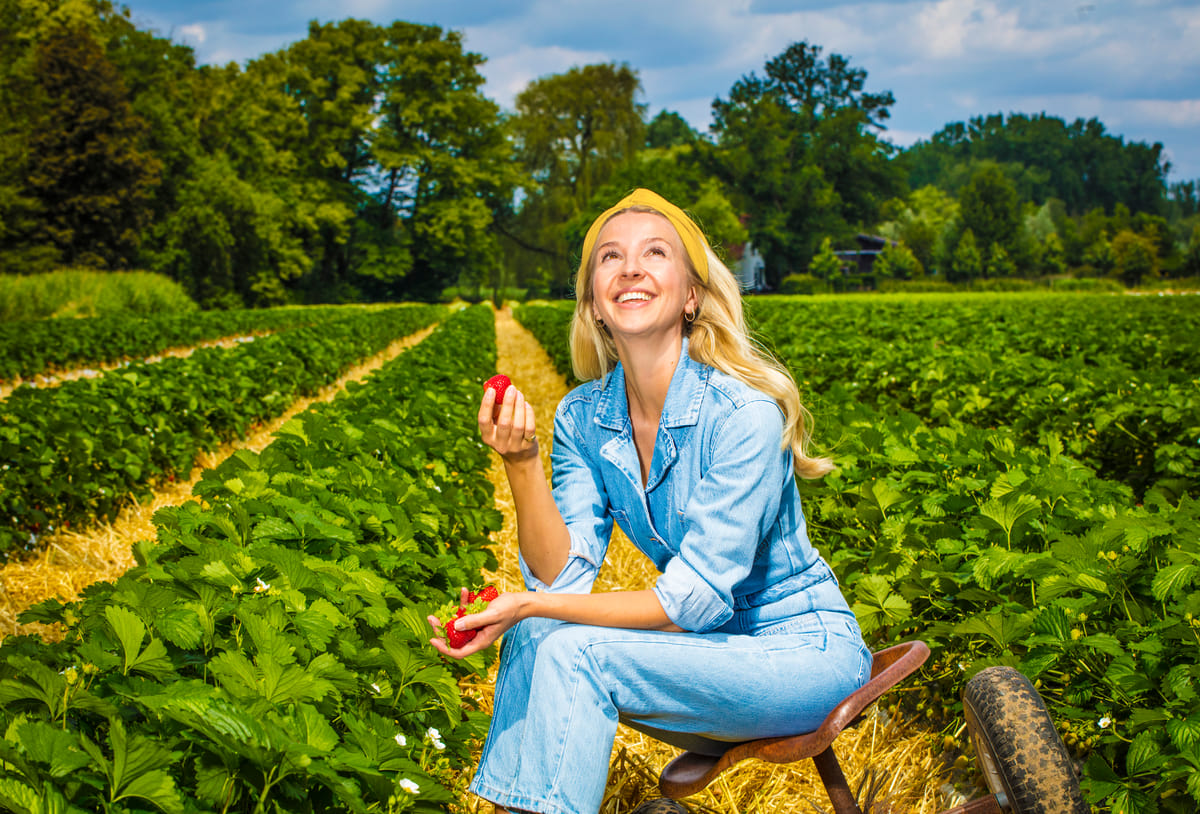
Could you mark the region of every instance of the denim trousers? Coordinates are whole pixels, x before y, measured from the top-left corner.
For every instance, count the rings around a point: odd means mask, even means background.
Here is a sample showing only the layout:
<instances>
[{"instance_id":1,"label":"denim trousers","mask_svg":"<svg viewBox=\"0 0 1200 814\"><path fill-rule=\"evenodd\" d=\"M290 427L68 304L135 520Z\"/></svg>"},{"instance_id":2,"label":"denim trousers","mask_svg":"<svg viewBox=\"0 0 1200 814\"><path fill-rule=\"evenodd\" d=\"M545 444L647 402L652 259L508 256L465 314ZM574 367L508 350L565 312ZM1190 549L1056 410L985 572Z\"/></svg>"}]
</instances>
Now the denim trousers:
<instances>
[{"instance_id":1,"label":"denim trousers","mask_svg":"<svg viewBox=\"0 0 1200 814\"><path fill-rule=\"evenodd\" d=\"M679 747L720 755L733 742L813 731L835 705L869 678L871 656L834 580L829 579L807 590L831 593L828 604L817 599L815 607L835 607L764 621L762 615L737 617L719 631L706 633L644 631L573 624L540 618L525 619L509 631L503 642L490 729L470 791L505 808L549 814L585 814L600 810L618 721ZM728 632L741 626L749 632Z\"/></svg>"}]
</instances>

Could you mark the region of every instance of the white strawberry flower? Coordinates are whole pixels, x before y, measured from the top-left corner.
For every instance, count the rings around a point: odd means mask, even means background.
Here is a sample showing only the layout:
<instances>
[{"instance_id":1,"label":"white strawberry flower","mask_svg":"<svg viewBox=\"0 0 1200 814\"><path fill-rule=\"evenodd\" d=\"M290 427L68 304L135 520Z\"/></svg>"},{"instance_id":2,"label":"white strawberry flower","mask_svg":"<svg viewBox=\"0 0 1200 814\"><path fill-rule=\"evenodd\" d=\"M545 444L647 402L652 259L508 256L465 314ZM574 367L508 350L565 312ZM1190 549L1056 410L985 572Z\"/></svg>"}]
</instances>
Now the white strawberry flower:
<instances>
[{"instance_id":1,"label":"white strawberry flower","mask_svg":"<svg viewBox=\"0 0 1200 814\"><path fill-rule=\"evenodd\" d=\"M430 740L435 749L440 751L445 749L445 745L441 738L439 731L435 728L431 727L427 729L426 735Z\"/></svg>"},{"instance_id":2,"label":"white strawberry flower","mask_svg":"<svg viewBox=\"0 0 1200 814\"><path fill-rule=\"evenodd\" d=\"M403 778L399 784L402 790L414 795L418 794L419 790L418 784L407 778Z\"/></svg>"},{"instance_id":3,"label":"white strawberry flower","mask_svg":"<svg viewBox=\"0 0 1200 814\"><path fill-rule=\"evenodd\" d=\"M1108 716L1102 716L1097 723L1100 729L1104 729L1109 727L1112 723L1112 719Z\"/></svg>"},{"instance_id":4,"label":"white strawberry flower","mask_svg":"<svg viewBox=\"0 0 1200 814\"><path fill-rule=\"evenodd\" d=\"M396 742L399 746L403 747L407 745L407 739L403 733L397 733L394 738Z\"/></svg>"},{"instance_id":5,"label":"white strawberry flower","mask_svg":"<svg viewBox=\"0 0 1200 814\"><path fill-rule=\"evenodd\" d=\"M264 592L270 590L271 586L267 583L260 577L256 577L257 584L254 590L255 593L259 593Z\"/></svg>"}]
</instances>

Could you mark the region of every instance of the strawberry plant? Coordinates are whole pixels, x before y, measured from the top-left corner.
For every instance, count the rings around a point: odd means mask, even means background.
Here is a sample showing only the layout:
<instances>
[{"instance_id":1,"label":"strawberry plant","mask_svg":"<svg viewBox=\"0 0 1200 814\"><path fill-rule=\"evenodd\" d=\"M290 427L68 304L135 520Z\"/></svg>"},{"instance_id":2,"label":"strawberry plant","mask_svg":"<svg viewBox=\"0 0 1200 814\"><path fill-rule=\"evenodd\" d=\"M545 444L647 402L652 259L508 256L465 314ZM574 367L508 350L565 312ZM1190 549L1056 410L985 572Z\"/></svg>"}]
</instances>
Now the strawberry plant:
<instances>
[{"instance_id":1,"label":"strawberry plant","mask_svg":"<svg viewBox=\"0 0 1200 814\"><path fill-rule=\"evenodd\" d=\"M79 319L67 318L0 323L0 381L19 377L27 379L48 370L114 362L124 358L147 357L171 347L190 346L208 340L257 332L296 328L346 316L355 309L344 305L206 312L174 313L155 317L133 318L125 315Z\"/></svg>"},{"instance_id":2,"label":"strawberry plant","mask_svg":"<svg viewBox=\"0 0 1200 814\"><path fill-rule=\"evenodd\" d=\"M788 364L816 418L816 438L838 467L821 481L800 483L813 540L834 567L873 646L919 637L934 651L911 707L952 738L962 723L958 694L967 679L991 663L1015 666L1037 683L1065 740L1084 764L1084 788L1098 807L1125 812L1193 812L1200 803L1200 407L1200 313L1195 298L959 295L864 299L754 298L747 305L762 340ZM537 328L550 353L564 355L569 310L526 306L517 316Z\"/></svg>"},{"instance_id":3,"label":"strawberry plant","mask_svg":"<svg viewBox=\"0 0 1200 814\"><path fill-rule=\"evenodd\" d=\"M495 366L490 309L479 307L456 313L423 342L328 404L317 405L290 421L261 455L242 451L203 475L192 501L156 514L157 536L134 547L139 565L116 581L91 586L78 603L43 602L21 618L64 625L61 642L11 636L0 648L0 806L9 810L214 812L441 811L454 799L450 769L469 760L471 739L481 736L487 720L460 699L456 679L466 671L485 671L490 653L447 664L428 646L425 616L446 594L495 563L484 546L500 521L486 476L488 452L474 437L480 371Z\"/></svg>"},{"instance_id":4,"label":"strawberry plant","mask_svg":"<svg viewBox=\"0 0 1200 814\"><path fill-rule=\"evenodd\" d=\"M74 381L48 389L20 388L0 405L0 554L37 546L39 533L67 522L77 526L95 519L111 519L127 501L147 496L156 480L188 473L200 452L246 434L252 426L280 414L297 399L333 382L343 369L396 339L428 324L444 313L439 307L421 306L356 312L339 320L268 337L231 349L205 348L184 359L167 359L159 363L132 366L99 378Z\"/></svg>"}]
</instances>

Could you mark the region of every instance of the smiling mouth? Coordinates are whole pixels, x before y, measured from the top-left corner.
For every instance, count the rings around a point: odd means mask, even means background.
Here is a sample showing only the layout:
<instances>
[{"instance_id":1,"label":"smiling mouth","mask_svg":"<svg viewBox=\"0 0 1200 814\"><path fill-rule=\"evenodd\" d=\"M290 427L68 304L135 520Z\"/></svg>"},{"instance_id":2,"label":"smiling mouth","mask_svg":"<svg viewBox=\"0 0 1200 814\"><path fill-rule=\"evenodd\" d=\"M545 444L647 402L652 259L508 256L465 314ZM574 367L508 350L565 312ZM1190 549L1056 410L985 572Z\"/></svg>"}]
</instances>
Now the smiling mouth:
<instances>
[{"instance_id":1,"label":"smiling mouth","mask_svg":"<svg viewBox=\"0 0 1200 814\"><path fill-rule=\"evenodd\" d=\"M616 300L619 303L623 303L635 301L649 301L653 296L645 292L635 291L630 291L619 294Z\"/></svg>"}]
</instances>

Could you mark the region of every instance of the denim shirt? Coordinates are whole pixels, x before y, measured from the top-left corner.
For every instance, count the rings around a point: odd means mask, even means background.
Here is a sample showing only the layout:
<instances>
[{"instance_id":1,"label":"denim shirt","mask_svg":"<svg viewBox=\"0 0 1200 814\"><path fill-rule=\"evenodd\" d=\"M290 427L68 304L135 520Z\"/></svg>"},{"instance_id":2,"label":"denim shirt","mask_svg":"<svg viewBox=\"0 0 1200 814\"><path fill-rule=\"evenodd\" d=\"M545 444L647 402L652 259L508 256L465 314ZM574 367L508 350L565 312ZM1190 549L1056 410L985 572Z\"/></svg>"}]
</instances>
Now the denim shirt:
<instances>
[{"instance_id":1,"label":"denim shirt","mask_svg":"<svg viewBox=\"0 0 1200 814\"><path fill-rule=\"evenodd\" d=\"M583 593L590 590L606 552L614 521L661 572L653 588L668 617L682 629L698 631L754 632L759 623L818 609L849 612L834 581L823 590L808 590L833 579L832 573L810 543L794 477L791 451L782 447L783 413L772 398L719 371L690 359L686 337L660 419L648 476L644 487L628 409L623 368L619 363L607 376L576 388L563 399L556 412L552 458L554 499L571 535L568 562L550 586L536 579L522 559L521 568L530 589Z\"/></svg>"}]
</instances>

